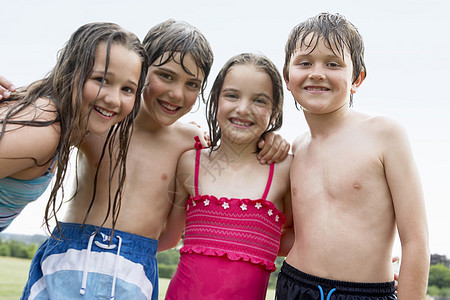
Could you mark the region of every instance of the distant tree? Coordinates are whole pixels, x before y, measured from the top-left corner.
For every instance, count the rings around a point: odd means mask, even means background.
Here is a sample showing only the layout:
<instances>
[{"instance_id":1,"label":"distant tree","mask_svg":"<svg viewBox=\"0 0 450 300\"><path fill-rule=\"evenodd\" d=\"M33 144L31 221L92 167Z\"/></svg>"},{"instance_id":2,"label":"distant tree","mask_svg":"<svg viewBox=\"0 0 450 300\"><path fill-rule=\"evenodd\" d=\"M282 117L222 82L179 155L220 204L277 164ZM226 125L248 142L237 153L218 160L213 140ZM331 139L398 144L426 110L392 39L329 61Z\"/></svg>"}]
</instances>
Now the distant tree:
<instances>
[{"instance_id":1,"label":"distant tree","mask_svg":"<svg viewBox=\"0 0 450 300\"><path fill-rule=\"evenodd\" d=\"M285 258L286 257L277 257L277 258L275 261L276 270L270 274L269 282L268 287L270 288L275 289L276 285L276 283L280 269Z\"/></svg>"},{"instance_id":2,"label":"distant tree","mask_svg":"<svg viewBox=\"0 0 450 300\"><path fill-rule=\"evenodd\" d=\"M15 240L11 240L10 243L11 256L13 257L24 258L28 258L28 253L24 244L16 241Z\"/></svg>"},{"instance_id":3,"label":"distant tree","mask_svg":"<svg viewBox=\"0 0 450 300\"><path fill-rule=\"evenodd\" d=\"M433 286L428 286L427 293L427 295L432 296L439 296L441 291L440 291L439 287L432 285Z\"/></svg>"},{"instance_id":4,"label":"distant tree","mask_svg":"<svg viewBox=\"0 0 450 300\"><path fill-rule=\"evenodd\" d=\"M450 296L450 288L442 288L441 291L440 296L446 297L448 300Z\"/></svg>"},{"instance_id":5,"label":"distant tree","mask_svg":"<svg viewBox=\"0 0 450 300\"><path fill-rule=\"evenodd\" d=\"M170 249L165 251L157 253L156 258L158 262L158 264L175 265L175 266L178 264L180 256L179 251L179 250L174 249Z\"/></svg>"},{"instance_id":6,"label":"distant tree","mask_svg":"<svg viewBox=\"0 0 450 300\"><path fill-rule=\"evenodd\" d=\"M37 250L38 246L37 244L28 244L14 240L1 240L0 238L0 256L8 256L22 258L32 258Z\"/></svg>"},{"instance_id":7,"label":"distant tree","mask_svg":"<svg viewBox=\"0 0 450 300\"><path fill-rule=\"evenodd\" d=\"M177 265L170 265L162 264L158 264L158 270L160 279L161 278L168 278L168 279L172 278L172 277L175 272Z\"/></svg>"},{"instance_id":8,"label":"distant tree","mask_svg":"<svg viewBox=\"0 0 450 300\"><path fill-rule=\"evenodd\" d=\"M428 285L431 286L435 286L441 289L444 288L450 288L450 269L444 266L446 265L443 264L438 264L430 266L430 270L429 277L429 281Z\"/></svg>"},{"instance_id":9,"label":"distant tree","mask_svg":"<svg viewBox=\"0 0 450 300\"><path fill-rule=\"evenodd\" d=\"M10 247L9 245L3 242L1 243L0 244L0 256L11 256L11 252Z\"/></svg>"}]
</instances>

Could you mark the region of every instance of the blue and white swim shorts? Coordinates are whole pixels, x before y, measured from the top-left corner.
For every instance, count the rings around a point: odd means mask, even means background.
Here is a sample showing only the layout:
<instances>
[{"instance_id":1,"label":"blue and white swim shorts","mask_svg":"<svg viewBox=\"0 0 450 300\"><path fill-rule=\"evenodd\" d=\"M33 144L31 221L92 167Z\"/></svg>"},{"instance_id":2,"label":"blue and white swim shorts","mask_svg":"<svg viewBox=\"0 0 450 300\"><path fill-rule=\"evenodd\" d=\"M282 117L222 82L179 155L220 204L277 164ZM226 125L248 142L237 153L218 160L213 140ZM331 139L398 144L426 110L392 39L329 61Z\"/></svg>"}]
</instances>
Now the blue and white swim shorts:
<instances>
[{"instance_id":1,"label":"blue and white swim shorts","mask_svg":"<svg viewBox=\"0 0 450 300\"><path fill-rule=\"evenodd\" d=\"M62 237L56 228L53 232L54 236L61 237L59 241L52 237L48 238L39 248L32 261L28 280L21 299L81 299L85 300L96 299L158 299L158 276L156 256L158 241L156 240L116 230L110 243L111 228L102 228L93 235L98 230L97 226L68 223L60 222Z\"/></svg>"}]
</instances>

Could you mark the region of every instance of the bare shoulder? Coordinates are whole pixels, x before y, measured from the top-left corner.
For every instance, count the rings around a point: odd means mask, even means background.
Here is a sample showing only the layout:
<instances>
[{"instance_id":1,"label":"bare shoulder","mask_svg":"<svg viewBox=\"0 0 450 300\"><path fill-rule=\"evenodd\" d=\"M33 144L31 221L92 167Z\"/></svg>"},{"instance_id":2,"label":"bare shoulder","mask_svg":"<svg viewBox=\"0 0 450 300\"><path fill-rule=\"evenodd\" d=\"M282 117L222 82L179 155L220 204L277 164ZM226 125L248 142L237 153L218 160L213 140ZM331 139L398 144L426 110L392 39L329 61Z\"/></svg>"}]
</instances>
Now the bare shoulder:
<instances>
[{"instance_id":1,"label":"bare shoulder","mask_svg":"<svg viewBox=\"0 0 450 300\"><path fill-rule=\"evenodd\" d=\"M284 195L284 192L289 190L290 184L290 170L293 159L293 155L289 154L286 158L286 159L281 162L275 164L274 174L274 178L276 178L276 181L281 188L282 189Z\"/></svg>"},{"instance_id":2,"label":"bare shoulder","mask_svg":"<svg viewBox=\"0 0 450 300\"><path fill-rule=\"evenodd\" d=\"M41 126L36 126L6 123L4 132L0 140L0 150L2 177L7 176L18 176L19 172L22 172L20 176L24 178L34 178L30 173L40 173L40 168L46 169L48 163L54 156L60 140L60 130L59 123L55 123ZM45 122L55 120L57 115L56 106L47 99L43 98L30 105L16 115L13 120L25 123L31 120ZM1 115L3 115L7 109L8 105L2 105ZM34 168L29 173L22 173L29 168Z\"/></svg>"},{"instance_id":3,"label":"bare shoulder","mask_svg":"<svg viewBox=\"0 0 450 300\"><path fill-rule=\"evenodd\" d=\"M13 118L18 121L31 121L29 120L38 121L52 121L56 119L58 115L58 109L56 105L52 100L48 98L43 97L37 99L32 103L22 108L19 113L15 114ZM1 103L0 108L0 117L4 117L7 112L14 106L19 102L13 101L11 102L7 102Z\"/></svg>"},{"instance_id":4,"label":"bare shoulder","mask_svg":"<svg viewBox=\"0 0 450 300\"><path fill-rule=\"evenodd\" d=\"M49 121L53 120L58 117L58 109L55 102L52 100L48 98L40 98L36 100L36 109L39 114L37 117L42 120L46 120Z\"/></svg>"},{"instance_id":5,"label":"bare shoulder","mask_svg":"<svg viewBox=\"0 0 450 300\"><path fill-rule=\"evenodd\" d=\"M204 135L201 129L195 125L187 123L180 122L176 122L176 123L172 125L172 131L173 135L177 138L177 142L182 146L187 147L186 150L193 148L195 141L194 139L197 135L204 146L206 143L204 139Z\"/></svg>"},{"instance_id":6,"label":"bare shoulder","mask_svg":"<svg viewBox=\"0 0 450 300\"><path fill-rule=\"evenodd\" d=\"M384 140L390 140L400 138L406 138L406 132L403 126L397 121L389 117L385 116L372 116L367 118L363 121L368 126L363 126L360 128L365 128L366 131L370 131L366 134L376 134L377 138L381 138Z\"/></svg>"},{"instance_id":7,"label":"bare shoulder","mask_svg":"<svg viewBox=\"0 0 450 300\"><path fill-rule=\"evenodd\" d=\"M284 160L281 162L275 164L275 168L278 170L280 170L284 175L284 173L288 175L289 177L289 173L291 165L293 160L293 156L292 154L288 154L288 155L285 160Z\"/></svg>"},{"instance_id":8,"label":"bare shoulder","mask_svg":"<svg viewBox=\"0 0 450 300\"><path fill-rule=\"evenodd\" d=\"M191 149L186 151L180 156L179 160L178 165L179 170L181 168L185 169L188 166L193 165L195 161L196 151L195 149Z\"/></svg>"},{"instance_id":9,"label":"bare shoulder","mask_svg":"<svg viewBox=\"0 0 450 300\"><path fill-rule=\"evenodd\" d=\"M295 156L302 146L304 146L307 141L310 140L310 133L308 132L303 132L305 133L301 134L295 138L292 144L292 152L294 156Z\"/></svg>"},{"instance_id":10,"label":"bare shoulder","mask_svg":"<svg viewBox=\"0 0 450 300\"><path fill-rule=\"evenodd\" d=\"M33 103L29 105L10 119L21 122L35 121L40 122L49 122L48 125L42 124L42 126L38 126L6 123L5 135L1 138L4 139L3 143L13 144L17 152L28 153L28 155L37 159L46 159L48 152L54 152L59 143L60 137L60 127L58 122L51 123L57 119L58 115L56 104L51 100L47 98L39 98ZM11 105L1 106L1 116L5 116L4 115Z\"/></svg>"}]
</instances>

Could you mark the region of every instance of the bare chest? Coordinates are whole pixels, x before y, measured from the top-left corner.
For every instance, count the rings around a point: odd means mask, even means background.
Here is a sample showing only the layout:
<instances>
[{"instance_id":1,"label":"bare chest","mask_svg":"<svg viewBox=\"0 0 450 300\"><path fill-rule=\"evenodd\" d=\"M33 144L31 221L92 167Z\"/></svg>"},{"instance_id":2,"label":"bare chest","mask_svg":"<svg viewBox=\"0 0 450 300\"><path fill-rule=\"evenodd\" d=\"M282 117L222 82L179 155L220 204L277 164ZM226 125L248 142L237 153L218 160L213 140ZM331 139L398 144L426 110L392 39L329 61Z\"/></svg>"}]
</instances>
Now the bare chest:
<instances>
[{"instance_id":1,"label":"bare chest","mask_svg":"<svg viewBox=\"0 0 450 300\"><path fill-rule=\"evenodd\" d=\"M351 144L341 144L310 145L296 152L291 170L291 180L293 195L294 198L303 200L309 202L313 199L317 201L321 199L333 203L335 202L340 203L350 201L353 203L363 201L370 198L377 193L383 191L387 188L384 173L383 164L376 150L370 148L365 145Z\"/></svg>"},{"instance_id":2,"label":"bare chest","mask_svg":"<svg viewBox=\"0 0 450 300\"><path fill-rule=\"evenodd\" d=\"M170 145L159 145L155 143L135 143L130 146L127 163L127 168L126 193L140 194L144 193L149 196L156 194L167 193L167 190L174 186L174 181L178 159L182 152L182 149L178 149L174 146L170 152Z\"/></svg>"}]
</instances>

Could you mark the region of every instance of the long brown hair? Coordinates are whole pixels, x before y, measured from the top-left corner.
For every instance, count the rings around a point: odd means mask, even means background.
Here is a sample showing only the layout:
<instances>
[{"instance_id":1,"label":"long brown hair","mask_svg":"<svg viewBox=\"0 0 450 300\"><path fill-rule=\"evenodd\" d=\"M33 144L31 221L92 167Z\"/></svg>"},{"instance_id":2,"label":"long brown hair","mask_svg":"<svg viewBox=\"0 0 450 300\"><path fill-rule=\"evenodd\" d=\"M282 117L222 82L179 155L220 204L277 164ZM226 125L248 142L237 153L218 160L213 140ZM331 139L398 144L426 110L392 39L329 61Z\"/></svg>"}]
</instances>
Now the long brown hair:
<instances>
[{"instance_id":1,"label":"long brown hair","mask_svg":"<svg viewBox=\"0 0 450 300\"><path fill-rule=\"evenodd\" d=\"M134 52L141 58L142 63L140 77L132 111L125 119L110 128L103 149L99 165L105 154L105 150L109 148L110 161L116 161L115 165L110 167L110 179L117 171L119 184L113 198L109 200L113 218L113 227L116 222L120 208L122 188L126 175L126 160L134 119L140 107L140 97L148 67L146 53L137 36L123 29L119 25L112 23L96 22L83 25L74 32L63 48L59 51L56 65L44 78L25 87L12 94L8 101L15 101L3 122L3 127L8 123L14 123L13 117L27 107L35 104L37 99L43 97L53 99L57 107L57 117L53 120L45 122L32 120L20 122L24 126L48 126L58 123L60 127L60 141L55 153L57 157L57 169L53 187L45 211L45 221L47 229L50 233L49 219L55 218L58 230L60 231L59 223L56 214L60 207L64 198L64 188L63 183L66 176L68 163L73 149L78 147L87 133L89 116L82 116L81 109L83 86L91 74L94 66L96 49L100 43L106 43L107 47L105 72L106 76L109 62L111 45L121 45ZM96 187L94 189L91 202L91 207L95 197ZM90 207L85 215L89 214ZM73 96L74 90L78 92ZM110 208L106 214L110 214ZM118 146L118 150L113 151Z\"/></svg>"}]
</instances>

